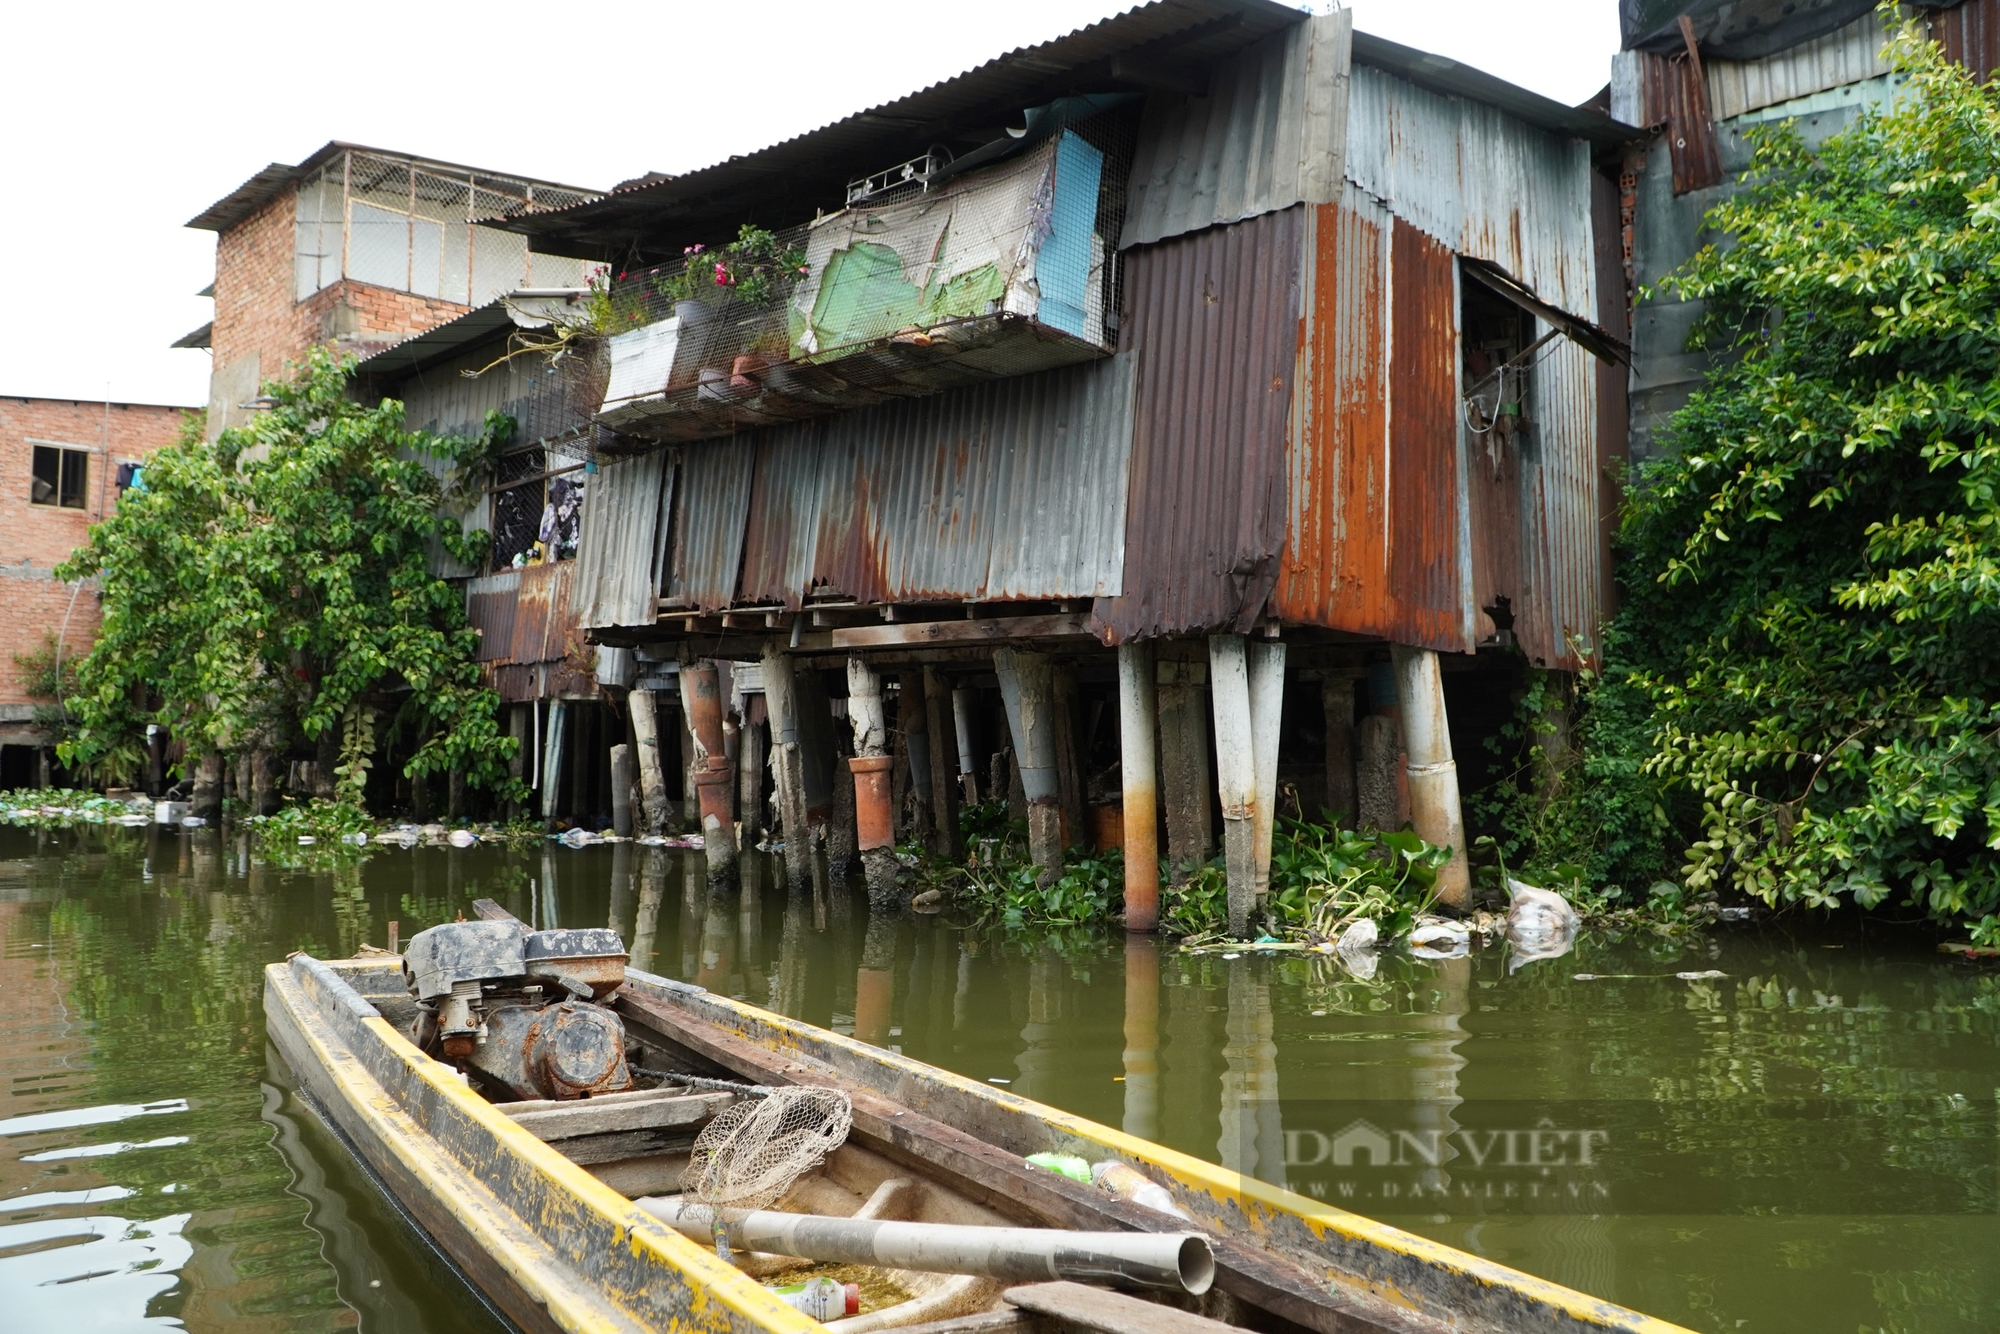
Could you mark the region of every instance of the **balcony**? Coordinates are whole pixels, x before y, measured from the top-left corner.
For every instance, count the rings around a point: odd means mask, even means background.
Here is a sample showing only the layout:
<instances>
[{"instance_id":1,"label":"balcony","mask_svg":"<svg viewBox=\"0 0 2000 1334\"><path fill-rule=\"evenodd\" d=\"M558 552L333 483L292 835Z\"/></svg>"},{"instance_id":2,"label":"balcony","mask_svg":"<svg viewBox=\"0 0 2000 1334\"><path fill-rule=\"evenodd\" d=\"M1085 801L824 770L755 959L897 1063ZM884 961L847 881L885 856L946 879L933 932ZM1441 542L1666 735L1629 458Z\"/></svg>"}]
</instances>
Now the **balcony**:
<instances>
[{"instance_id":1,"label":"balcony","mask_svg":"<svg viewBox=\"0 0 2000 1334\"><path fill-rule=\"evenodd\" d=\"M1107 171L1106 151L1076 129L1064 129L1007 161L953 175L950 166L927 159L850 188L850 206L776 235L745 229L736 242L712 250L695 247L677 264L618 275L600 308L600 326L609 325L610 377L599 420L624 435L671 441L693 440L1070 364L1110 354L1115 341L1117 200L1122 200L1122 172Z\"/></svg>"}]
</instances>

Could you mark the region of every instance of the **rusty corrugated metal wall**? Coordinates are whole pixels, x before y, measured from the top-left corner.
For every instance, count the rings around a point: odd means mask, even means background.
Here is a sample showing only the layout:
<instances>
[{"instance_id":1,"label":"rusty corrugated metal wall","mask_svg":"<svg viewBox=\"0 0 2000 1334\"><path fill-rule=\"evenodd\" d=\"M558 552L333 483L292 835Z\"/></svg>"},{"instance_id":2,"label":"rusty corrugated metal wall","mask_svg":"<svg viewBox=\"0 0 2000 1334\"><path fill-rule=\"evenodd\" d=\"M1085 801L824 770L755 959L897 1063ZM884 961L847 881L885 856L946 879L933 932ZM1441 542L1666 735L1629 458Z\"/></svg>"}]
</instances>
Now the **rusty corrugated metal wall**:
<instances>
[{"instance_id":1,"label":"rusty corrugated metal wall","mask_svg":"<svg viewBox=\"0 0 2000 1334\"><path fill-rule=\"evenodd\" d=\"M1272 609L1284 619L1451 651L1472 651L1470 505L1458 417L1457 265L1450 250L1357 191L1345 202L1315 208L1307 225L1309 314L1300 327L1301 391L1286 455L1290 494L1280 578L1272 594Z\"/></svg>"},{"instance_id":2,"label":"rusty corrugated metal wall","mask_svg":"<svg viewBox=\"0 0 2000 1334\"><path fill-rule=\"evenodd\" d=\"M581 633L570 604L576 561L560 561L507 570L466 582L468 622L482 634L478 660L485 665L504 702L523 702L541 697L595 693L594 675L570 653L581 646Z\"/></svg>"},{"instance_id":3,"label":"rusty corrugated metal wall","mask_svg":"<svg viewBox=\"0 0 2000 1334\"><path fill-rule=\"evenodd\" d=\"M1993 0L1967 0L1951 8L1930 11L1928 15L1931 36L1941 43L1948 58L1966 68L1977 78L1984 82L2000 65L2000 4Z\"/></svg>"},{"instance_id":4,"label":"rusty corrugated metal wall","mask_svg":"<svg viewBox=\"0 0 2000 1334\"><path fill-rule=\"evenodd\" d=\"M684 447L686 487L676 509L687 539L674 541L674 585L687 605L711 610L738 603L798 605L813 592L835 592L867 602L1094 597L1119 592L1123 566L1134 358L1124 356Z\"/></svg>"},{"instance_id":5,"label":"rusty corrugated metal wall","mask_svg":"<svg viewBox=\"0 0 2000 1334\"><path fill-rule=\"evenodd\" d=\"M1277 579L1286 505L1285 445L1290 417L1300 311L1300 264L1305 205L1128 251L1122 345L1137 358L1123 596L1099 599L1094 616L1110 641L1228 628L1249 630Z\"/></svg>"},{"instance_id":6,"label":"rusty corrugated metal wall","mask_svg":"<svg viewBox=\"0 0 2000 1334\"><path fill-rule=\"evenodd\" d=\"M1529 393L1534 427L1518 450L1465 441L1458 405L1456 253L1494 262L1552 304L1588 319L1599 316L1588 146L1526 125L1492 108L1424 90L1380 70L1358 65L1350 83L1349 198L1314 215L1314 319L1304 327L1302 358L1309 380L1290 472L1324 493L1379 466L1387 490L1367 493L1366 523L1380 516L1386 532L1385 585L1370 583L1374 547L1327 555L1325 527L1301 520L1295 499L1279 614L1413 643L1468 650L1496 628L1480 610L1505 595L1523 651L1543 665L1577 667L1576 639L1593 642L1603 607L1597 369L1589 354L1565 338L1554 341L1533 367ZM1385 388L1387 457L1369 462L1362 441L1379 437L1357 385L1379 371L1363 360L1365 334L1342 330L1344 320L1388 320L1393 351ZM1367 272L1365 301L1342 296L1347 272ZM1449 329L1449 365L1438 357Z\"/></svg>"}]
</instances>

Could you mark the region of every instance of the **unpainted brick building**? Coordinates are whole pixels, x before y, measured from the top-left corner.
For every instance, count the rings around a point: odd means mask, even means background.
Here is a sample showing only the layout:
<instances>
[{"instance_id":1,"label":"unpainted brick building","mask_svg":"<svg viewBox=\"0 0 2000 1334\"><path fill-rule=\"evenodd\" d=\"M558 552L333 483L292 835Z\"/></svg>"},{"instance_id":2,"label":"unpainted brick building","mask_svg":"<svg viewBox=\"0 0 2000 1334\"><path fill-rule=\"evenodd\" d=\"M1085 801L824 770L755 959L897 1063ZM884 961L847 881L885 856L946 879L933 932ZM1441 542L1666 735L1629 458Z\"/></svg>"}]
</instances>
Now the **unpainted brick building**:
<instances>
[{"instance_id":1,"label":"unpainted brick building","mask_svg":"<svg viewBox=\"0 0 2000 1334\"><path fill-rule=\"evenodd\" d=\"M50 740L34 723L35 706L54 702L31 695L30 672L17 661L59 645L63 656L72 659L88 651L101 617L97 590L88 583L58 583L52 571L86 540L89 527L110 513L144 459L179 435L187 410L169 406L0 396L0 788L42 780L38 751Z\"/></svg>"},{"instance_id":2,"label":"unpainted brick building","mask_svg":"<svg viewBox=\"0 0 2000 1334\"><path fill-rule=\"evenodd\" d=\"M316 343L363 358L457 317L501 294L524 287L577 285L584 279L584 262L528 253L526 237L478 223L510 213L565 206L595 198L591 191L335 142L295 165L272 163L187 224L217 234L214 320L175 345L211 348L214 360L206 426L211 439L255 410L263 383L280 378Z\"/></svg>"}]
</instances>

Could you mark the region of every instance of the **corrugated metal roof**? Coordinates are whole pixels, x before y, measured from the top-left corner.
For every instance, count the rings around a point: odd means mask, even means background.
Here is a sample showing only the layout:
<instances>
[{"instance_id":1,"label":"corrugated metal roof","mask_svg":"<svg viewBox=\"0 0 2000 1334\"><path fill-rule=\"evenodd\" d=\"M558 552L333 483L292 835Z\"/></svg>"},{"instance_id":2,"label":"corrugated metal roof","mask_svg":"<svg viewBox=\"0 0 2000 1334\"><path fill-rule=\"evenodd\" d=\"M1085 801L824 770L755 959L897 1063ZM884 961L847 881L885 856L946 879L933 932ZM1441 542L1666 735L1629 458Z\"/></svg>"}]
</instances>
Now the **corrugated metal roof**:
<instances>
[{"instance_id":1,"label":"corrugated metal roof","mask_svg":"<svg viewBox=\"0 0 2000 1334\"><path fill-rule=\"evenodd\" d=\"M1271 35L1216 67L1204 95L1153 94L1147 101L1130 180L1130 201L1120 246L1142 244L1306 202L1317 203L1338 198L1342 186L1351 14L1341 9Z\"/></svg>"},{"instance_id":2,"label":"corrugated metal roof","mask_svg":"<svg viewBox=\"0 0 2000 1334\"><path fill-rule=\"evenodd\" d=\"M768 227L788 226L840 205L848 181L922 155L939 141L978 132L997 138L1005 127L1018 124L1021 110L1074 93L1137 90L1188 80L1188 74L1305 19L1303 12L1274 0L1156 0L1043 44L1005 53L967 73L764 149L683 175L636 185L588 205L511 219L501 225L529 234L536 250L606 260L677 257L686 243L722 239L747 219Z\"/></svg>"},{"instance_id":3,"label":"corrugated metal roof","mask_svg":"<svg viewBox=\"0 0 2000 1334\"><path fill-rule=\"evenodd\" d=\"M1296 207L1134 249L1127 264L1125 338L1138 367L1134 391L1132 458L1123 596L1098 600L1095 616L1113 641L1226 628L1248 630L1274 584L1285 527L1285 451L1296 363L1303 208Z\"/></svg>"},{"instance_id":4,"label":"corrugated metal roof","mask_svg":"<svg viewBox=\"0 0 2000 1334\"><path fill-rule=\"evenodd\" d=\"M1881 55L1888 38L1880 20L1871 12L1834 32L1755 61L1710 60L1703 63L1712 115L1720 122L1753 111L1888 73L1890 67Z\"/></svg>"},{"instance_id":5,"label":"corrugated metal roof","mask_svg":"<svg viewBox=\"0 0 2000 1334\"><path fill-rule=\"evenodd\" d=\"M1501 111L1521 122L1549 132L1599 143L1621 143L1645 136L1635 127L1617 122L1591 106L1570 107L1465 64L1363 32L1354 33L1352 45L1353 65L1374 67L1438 94L1470 100Z\"/></svg>"},{"instance_id":6,"label":"corrugated metal roof","mask_svg":"<svg viewBox=\"0 0 2000 1334\"><path fill-rule=\"evenodd\" d=\"M432 159L340 141L330 141L298 164L271 163L185 224L189 228L222 232L243 220L284 189L340 153L354 151L449 172L470 174L499 183L512 183L520 186L551 187L575 194L596 194L594 190Z\"/></svg>"},{"instance_id":7,"label":"corrugated metal roof","mask_svg":"<svg viewBox=\"0 0 2000 1334\"><path fill-rule=\"evenodd\" d=\"M818 422L767 429L723 443L688 447L687 540L682 570L684 595L691 604L711 609L737 602L800 604L813 591L834 591L868 602L1099 596L1119 591L1123 566L1132 358L1114 359L890 404Z\"/></svg>"},{"instance_id":8,"label":"corrugated metal roof","mask_svg":"<svg viewBox=\"0 0 2000 1334\"><path fill-rule=\"evenodd\" d=\"M589 629L613 626L649 626L655 623L659 561L659 521L670 456L660 453L603 462L585 488L573 593L577 623Z\"/></svg>"},{"instance_id":9,"label":"corrugated metal roof","mask_svg":"<svg viewBox=\"0 0 2000 1334\"><path fill-rule=\"evenodd\" d=\"M1522 282L1542 299L1581 319L1592 319L1595 309L1591 253L1589 144L1532 126L1494 107L1460 97L1443 95L1357 61L1350 80L1347 178L1399 216L1454 251L1489 260Z\"/></svg>"}]
</instances>

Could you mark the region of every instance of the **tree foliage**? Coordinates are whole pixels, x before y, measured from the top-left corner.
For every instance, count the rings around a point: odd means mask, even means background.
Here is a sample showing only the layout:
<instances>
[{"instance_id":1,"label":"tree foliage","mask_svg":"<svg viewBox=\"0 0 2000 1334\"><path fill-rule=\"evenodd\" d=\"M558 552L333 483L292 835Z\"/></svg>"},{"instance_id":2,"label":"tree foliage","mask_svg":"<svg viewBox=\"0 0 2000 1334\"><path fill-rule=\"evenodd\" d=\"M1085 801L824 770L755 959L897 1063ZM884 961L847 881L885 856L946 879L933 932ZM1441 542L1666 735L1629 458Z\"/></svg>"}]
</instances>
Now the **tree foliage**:
<instances>
[{"instance_id":1,"label":"tree foliage","mask_svg":"<svg viewBox=\"0 0 2000 1334\"><path fill-rule=\"evenodd\" d=\"M1644 776L1694 799L1686 872L1690 889L1729 885L1769 902L1881 904L1901 895L1940 920L1967 922L1985 939L2000 930L2000 570L2000 85L1981 86L1908 28L1890 42L1902 91L1812 152L1787 125L1763 132L1741 189L1709 215L1728 243L1706 248L1663 285L1706 306L1694 338L1719 366L1669 428L1669 452L1635 487L1623 532L1628 596L1618 619L1627 653L1620 679L1645 700L1650 738Z\"/></svg>"},{"instance_id":2,"label":"tree foliage","mask_svg":"<svg viewBox=\"0 0 2000 1334\"><path fill-rule=\"evenodd\" d=\"M156 721L187 742L190 757L208 750L274 749L344 726L343 769L365 776L375 707L392 707L411 740L406 774L459 770L473 783L503 787L514 741L498 731L497 696L481 684L460 593L429 569L435 546L462 560L474 559L486 535L465 533L447 512L448 484L478 470L509 423L495 415L481 439L463 440L405 430L400 402L363 406L347 393L351 365L315 348L292 381L267 384L270 409L208 443L194 422L178 442L147 459L143 480L59 572L62 579L99 578L103 625L67 702L73 725L61 752L66 764L92 764Z\"/></svg>"}]
</instances>

